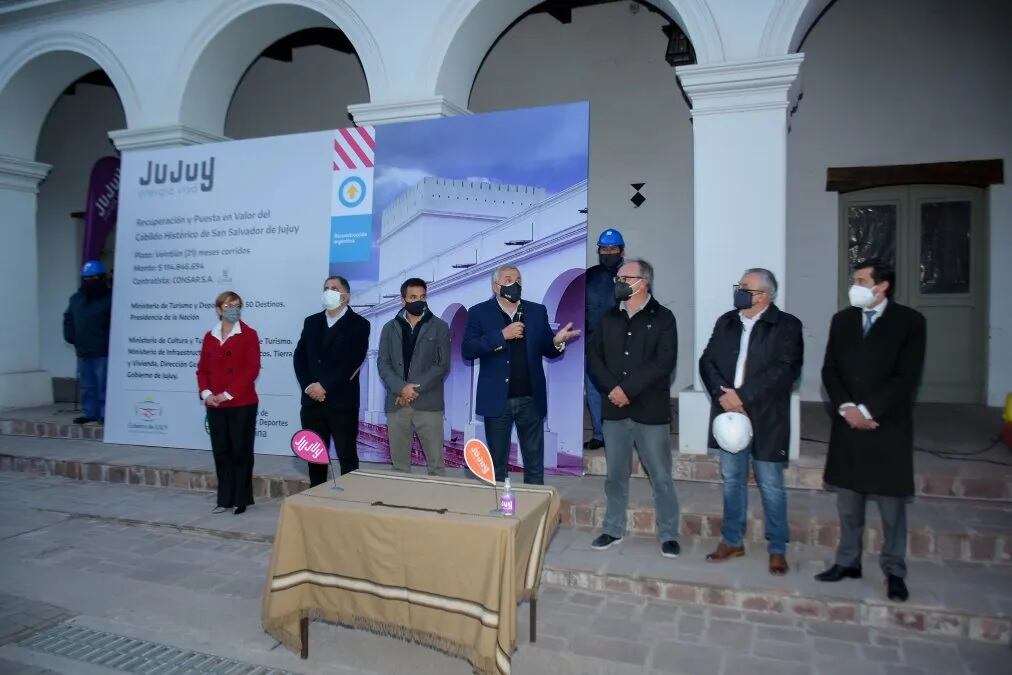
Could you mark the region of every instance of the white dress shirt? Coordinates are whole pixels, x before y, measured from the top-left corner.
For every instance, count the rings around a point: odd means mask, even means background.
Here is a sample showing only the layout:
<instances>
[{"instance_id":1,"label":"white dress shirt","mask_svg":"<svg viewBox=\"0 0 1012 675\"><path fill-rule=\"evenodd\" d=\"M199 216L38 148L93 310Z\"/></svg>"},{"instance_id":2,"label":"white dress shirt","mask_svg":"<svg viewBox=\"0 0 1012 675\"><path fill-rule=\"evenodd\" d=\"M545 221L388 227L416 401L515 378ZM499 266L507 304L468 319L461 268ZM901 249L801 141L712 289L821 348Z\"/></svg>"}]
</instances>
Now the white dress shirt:
<instances>
[{"instance_id":1,"label":"white dress shirt","mask_svg":"<svg viewBox=\"0 0 1012 675\"><path fill-rule=\"evenodd\" d=\"M744 384L745 374L745 370L751 333L754 326L761 316L765 313L766 309L763 310L750 319L743 312L739 312L739 317L742 324L742 333L740 339L739 353L737 359L733 386L736 390Z\"/></svg>"}]
</instances>

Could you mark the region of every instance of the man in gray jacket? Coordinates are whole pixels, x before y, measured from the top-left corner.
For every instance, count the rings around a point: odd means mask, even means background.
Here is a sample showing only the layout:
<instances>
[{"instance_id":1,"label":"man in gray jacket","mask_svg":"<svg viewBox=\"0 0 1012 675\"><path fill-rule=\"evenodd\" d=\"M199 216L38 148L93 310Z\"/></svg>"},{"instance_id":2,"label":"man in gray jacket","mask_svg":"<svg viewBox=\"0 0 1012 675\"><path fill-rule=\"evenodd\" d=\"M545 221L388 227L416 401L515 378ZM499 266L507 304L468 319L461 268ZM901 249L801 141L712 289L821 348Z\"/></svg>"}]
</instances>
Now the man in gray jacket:
<instances>
[{"instance_id":1,"label":"man in gray jacket","mask_svg":"<svg viewBox=\"0 0 1012 675\"><path fill-rule=\"evenodd\" d=\"M388 435L393 466L396 471L411 472L412 433L417 433L426 457L429 475L444 475L443 423L444 411L443 383L450 366L450 337L447 323L434 315L426 308L427 286L424 280L410 277L401 286L402 310L383 327L380 338L378 361L379 374L387 389L386 405Z\"/></svg>"}]
</instances>

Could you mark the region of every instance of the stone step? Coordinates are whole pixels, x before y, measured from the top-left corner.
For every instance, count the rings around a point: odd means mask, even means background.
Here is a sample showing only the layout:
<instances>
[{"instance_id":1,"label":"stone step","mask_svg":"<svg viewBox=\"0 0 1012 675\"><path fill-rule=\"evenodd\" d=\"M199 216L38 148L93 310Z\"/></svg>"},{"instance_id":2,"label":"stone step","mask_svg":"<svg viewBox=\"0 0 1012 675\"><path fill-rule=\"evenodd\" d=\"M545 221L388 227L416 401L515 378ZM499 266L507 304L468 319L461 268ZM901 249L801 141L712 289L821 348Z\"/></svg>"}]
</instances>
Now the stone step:
<instances>
[{"instance_id":1,"label":"stone step","mask_svg":"<svg viewBox=\"0 0 1012 675\"><path fill-rule=\"evenodd\" d=\"M1012 470L992 465L959 463L954 461L926 461L922 454L917 454L918 468L915 474L915 487L917 496L994 501L1012 504ZM83 426L71 424L65 419L68 415L49 415L28 419L17 417L8 412L6 418L0 413L0 435L60 439L103 441L104 428L96 425ZM683 454L673 449L673 474L676 480L709 483L720 483L719 465L715 457L707 455ZM822 490L824 457L815 451L809 451L791 464L785 472L785 484L793 490ZM584 469L587 475L602 476L606 474L607 466L604 450L584 451ZM447 466L462 466L462 444L455 438L448 446ZM361 441L371 447L385 447L385 438L368 432ZM647 477L635 456L632 462L633 475L640 478ZM420 446L413 448L413 456L421 464L423 455Z\"/></svg>"},{"instance_id":2,"label":"stone step","mask_svg":"<svg viewBox=\"0 0 1012 675\"><path fill-rule=\"evenodd\" d=\"M200 490L217 489L212 459L209 452L93 443L86 441L60 441L0 436L0 470L19 471L84 480ZM982 564L1012 564L1012 505L964 500L917 499L908 510L908 555L914 559L954 561ZM821 491L797 491L789 494L789 521L792 544L835 546L839 537L834 495ZM547 480L561 491L563 524L578 527L600 527L605 512L604 481L599 476L551 477ZM680 480L676 483L681 509L681 533L691 536L719 536L722 519L722 499L720 485ZM293 457L256 456L253 494L258 498L280 498L308 488L304 465ZM656 531L653 505L648 481L631 481L627 523L631 534L650 535ZM751 542L763 542L762 514L757 491L750 489L750 515L746 539ZM879 550L882 540L877 508L869 504L865 549L873 553Z\"/></svg>"},{"instance_id":3,"label":"stone step","mask_svg":"<svg viewBox=\"0 0 1012 675\"><path fill-rule=\"evenodd\" d=\"M922 453L915 455L915 488L917 496L980 500L1012 503L1012 457L1007 468L994 465L960 465L958 461L927 461ZM711 455L686 454L672 449L673 475L678 480L717 483L721 482L718 459ZM812 453L803 455L785 469L785 485L792 489L823 490L824 455ZM586 475L603 476L607 474L607 461L603 450L585 451L583 463ZM633 475L642 478L647 476L635 456L632 462Z\"/></svg>"},{"instance_id":4,"label":"stone step","mask_svg":"<svg viewBox=\"0 0 1012 675\"><path fill-rule=\"evenodd\" d=\"M815 581L812 576L826 567L834 557L831 547L792 546L788 558L792 570L784 577L769 576L765 546L750 546L747 556L722 563L707 563L704 558L718 543L718 538L682 537L682 555L676 559L661 558L658 542L653 538L630 536L606 552L589 548L596 531L576 528L560 529L550 545L543 576L544 583L587 590L604 591L797 618L815 619L837 623L841 637L873 627L899 628L931 635L941 635L1008 644L1012 635L1012 568L1005 566L982 566L926 561L910 561L907 580L912 597L904 604L886 599L884 579L873 556L864 559L864 579L828 584Z\"/></svg>"},{"instance_id":5,"label":"stone step","mask_svg":"<svg viewBox=\"0 0 1012 675\"><path fill-rule=\"evenodd\" d=\"M908 556L918 559L1007 564L1012 562L1012 505L979 501L918 498L908 508ZM788 517L792 544L836 546L840 535L834 494L824 491L793 491L788 494ZM675 481L681 512L681 533L692 536L718 537L722 526L722 490L720 485L687 481ZM604 478L584 475L581 479L558 483L563 500L563 522L579 527L601 527L605 514ZM649 481L630 481L627 527L632 534L652 535L656 532L655 513ZM764 543L763 515L758 490L752 486L749 490L749 516L745 541ZM868 503L865 536L865 549L874 554L880 550L883 539L877 505Z\"/></svg>"}]
</instances>

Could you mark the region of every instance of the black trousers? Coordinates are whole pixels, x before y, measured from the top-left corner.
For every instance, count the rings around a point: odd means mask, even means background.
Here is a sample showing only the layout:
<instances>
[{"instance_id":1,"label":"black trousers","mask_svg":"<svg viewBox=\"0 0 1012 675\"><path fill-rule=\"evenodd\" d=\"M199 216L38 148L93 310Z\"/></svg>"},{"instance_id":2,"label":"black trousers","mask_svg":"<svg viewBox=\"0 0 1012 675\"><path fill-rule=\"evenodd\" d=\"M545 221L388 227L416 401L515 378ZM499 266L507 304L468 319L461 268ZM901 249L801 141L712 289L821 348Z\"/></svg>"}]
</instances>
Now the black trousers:
<instances>
[{"instance_id":1,"label":"black trousers","mask_svg":"<svg viewBox=\"0 0 1012 675\"><path fill-rule=\"evenodd\" d=\"M300 416L302 427L317 433L328 448L332 439L337 453L341 475L357 470L360 466L357 452L358 410L334 410L322 405L316 406L305 406L301 408ZM329 468L326 464L307 463L311 487L326 482Z\"/></svg>"},{"instance_id":2,"label":"black trousers","mask_svg":"<svg viewBox=\"0 0 1012 675\"><path fill-rule=\"evenodd\" d=\"M254 462L254 444L258 406L250 405L230 408L207 408L207 418L218 484L217 505L226 508L251 505L255 502L252 493L252 481Z\"/></svg>"},{"instance_id":3,"label":"black trousers","mask_svg":"<svg viewBox=\"0 0 1012 675\"><path fill-rule=\"evenodd\" d=\"M520 449L524 464L524 484L544 484L544 420L541 416L532 397L526 396L507 399L503 415L495 417L484 416L485 434L493 461L496 481L504 481L507 476L512 427L516 426Z\"/></svg>"}]
</instances>

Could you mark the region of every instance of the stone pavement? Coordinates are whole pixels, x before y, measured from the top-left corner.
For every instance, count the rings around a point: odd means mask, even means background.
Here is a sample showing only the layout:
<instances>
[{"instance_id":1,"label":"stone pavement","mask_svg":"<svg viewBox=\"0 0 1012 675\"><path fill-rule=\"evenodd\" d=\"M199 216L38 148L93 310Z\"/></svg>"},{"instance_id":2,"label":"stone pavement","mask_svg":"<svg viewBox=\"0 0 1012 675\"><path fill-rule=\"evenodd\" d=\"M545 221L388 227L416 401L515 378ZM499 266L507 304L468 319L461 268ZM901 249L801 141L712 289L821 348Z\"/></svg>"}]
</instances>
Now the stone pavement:
<instances>
[{"instance_id":1,"label":"stone pavement","mask_svg":"<svg viewBox=\"0 0 1012 675\"><path fill-rule=\"evenodd\" d=\"M315 622L312 627L310 658L306 662L279 646L259 627L259 600L266 573L278 502L264 499L242 516L209 514L213 495L194 491L79 481L0 471L0 506L7 516L0 523L0 633L15 638L0 646L0 672L98 673L110 671L27 649L25 632L42 631L54 621L288 671L306 673L409 673L449 675L471 672L465 662L410 643ZM514 673L682 673L687 675L788 673L855 673L861 675L982 674L1009 673L1010 647L944 637L923 637L897 629L838 624L619 594L545 586L541 594L538 643L527 643L527 612L522 609L518 648L513 661ZM657 555L657 565L686 565L688 560L664 561Z\"/></svg>"}]
</instances>

